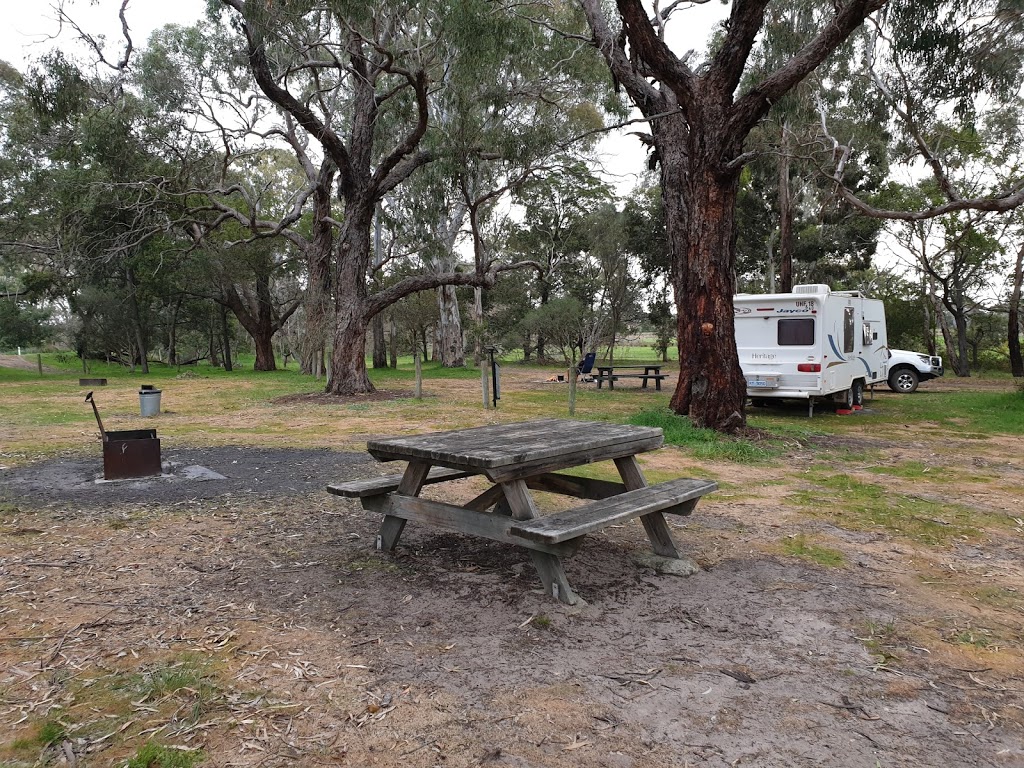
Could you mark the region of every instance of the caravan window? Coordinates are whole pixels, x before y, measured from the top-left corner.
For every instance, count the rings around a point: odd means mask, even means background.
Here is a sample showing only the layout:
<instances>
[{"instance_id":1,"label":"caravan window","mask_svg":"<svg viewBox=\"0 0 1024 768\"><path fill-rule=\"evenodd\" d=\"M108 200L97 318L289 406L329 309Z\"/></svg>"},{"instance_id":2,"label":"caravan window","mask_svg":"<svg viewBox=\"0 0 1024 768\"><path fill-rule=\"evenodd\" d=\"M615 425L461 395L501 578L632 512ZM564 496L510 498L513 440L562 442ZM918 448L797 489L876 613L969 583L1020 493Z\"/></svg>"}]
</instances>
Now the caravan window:
<instances>
[{"instance_id":1,"label":"caravan window","mask_svg":"<svg viewBox=\"0 0 1024 768\"><path fill-rule=\"evenodd\" d=\"M850 353L854 352L854 331L855 323L853 307L846 307L844 310L844 353Z\"/></svg>"},{"instance_id":2,"label":"caravan window","mask_svg":"<svg viewBox=\"0 0 1024 768\"><path fill-rule=\"evenodd\" d=\"M778 346L812 346L814 342L814 318L785 318L778 320Z\"/></svg>"},{"instance_id":3,"label":"caravan window","mask_svg":"<svg viewBox=\"0 0 1024 768\"><path fill-rule=\"evenodd\" d=\"M871 346L873 343L874 337L871 325L867 322L864 322L862 327L863 337L862 342L864 347Z\"/></svg>"}]
</instances>

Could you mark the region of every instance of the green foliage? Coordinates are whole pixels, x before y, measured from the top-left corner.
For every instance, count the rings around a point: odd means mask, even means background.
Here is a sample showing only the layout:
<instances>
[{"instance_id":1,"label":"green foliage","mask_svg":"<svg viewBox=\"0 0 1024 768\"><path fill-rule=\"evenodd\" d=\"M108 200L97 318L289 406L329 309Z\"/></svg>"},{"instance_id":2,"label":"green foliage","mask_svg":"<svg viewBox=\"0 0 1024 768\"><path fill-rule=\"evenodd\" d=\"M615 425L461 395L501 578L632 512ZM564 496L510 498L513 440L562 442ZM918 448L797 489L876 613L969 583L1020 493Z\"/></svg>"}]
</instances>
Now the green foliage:
<instances>
[{"instance_id":1,"label":"green foliage","mask_svg":"<svg viewBox=\"0 0 1024 768\"><path fill-rule=\"evenodd\" d=\"M16 299L0 296L0 350L7 350L22 346L26 347L40 345L52 337L54 329L48 324L52 313L46 309L20 303Z\"/></svg>"},{"instance_id":2,"label":"green foliage","mask_svg":"<svg viewBox=\"0 0 1024 768\"><path fill-rule=\"evenodd\" d=\"M676 319L672 310L672 303L665 297L651 302L648 319L654 329L654 341L652 347L662 360L667 362L670 348L675 340L677 333L677 326Z\"/></svg>"}]
</instances>

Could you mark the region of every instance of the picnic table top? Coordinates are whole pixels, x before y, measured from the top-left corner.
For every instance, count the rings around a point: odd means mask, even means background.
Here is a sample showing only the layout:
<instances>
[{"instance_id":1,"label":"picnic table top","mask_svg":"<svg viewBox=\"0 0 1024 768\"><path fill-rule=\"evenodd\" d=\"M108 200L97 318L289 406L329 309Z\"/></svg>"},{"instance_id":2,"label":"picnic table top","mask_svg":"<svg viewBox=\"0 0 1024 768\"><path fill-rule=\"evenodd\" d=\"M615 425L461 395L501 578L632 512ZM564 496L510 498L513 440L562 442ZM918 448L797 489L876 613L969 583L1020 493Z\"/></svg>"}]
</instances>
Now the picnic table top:
<instances>
[{"instance_id":1,"label":"picnic table top","mask_svg":"<svg viewBox=\"0 0 1024 768\"><path fill-rule=\"evenodd\" d=\"M560 419L544 419L417 435L368 440L367 449L378 460L420 460L456 468L471 467L494 469L537 466L550 469L553 465L571 466L604 459L616 458L658 448L663 444L663 434L660 428Z\"/></svg>"},{"instance_id":2,"label":"picnic table top","mask_svg":"<svg viewBox=\"0 0 1024 768\"><path fill-rule=\"evenodd\" d=\"M619 369L659 369L667 364L663 363L631 364L620 365L616 363L607 363L603 364L595 364L595 367L606 370Z\"/></svg>"}]
</instances>

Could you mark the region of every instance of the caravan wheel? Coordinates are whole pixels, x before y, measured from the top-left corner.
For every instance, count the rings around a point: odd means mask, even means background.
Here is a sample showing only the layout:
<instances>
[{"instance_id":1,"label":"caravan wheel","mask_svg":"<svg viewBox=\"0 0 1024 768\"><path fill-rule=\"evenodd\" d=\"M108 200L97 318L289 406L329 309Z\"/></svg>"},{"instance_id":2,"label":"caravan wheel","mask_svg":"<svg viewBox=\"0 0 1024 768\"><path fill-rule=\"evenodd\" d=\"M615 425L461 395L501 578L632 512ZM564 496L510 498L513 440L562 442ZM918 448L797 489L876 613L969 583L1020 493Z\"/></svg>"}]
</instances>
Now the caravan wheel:
<instances>
[{"instance_id":1,"label":"caravan wheel","mask_svg":"<svg viewBox=\"0 0 1024 768\"><path fill-rule=\"evenodd\" d=\"M851 394L852 404L855 406L862 406L864 399L864 384L863 380L853 380L851 388Z\"/></svg>"},{"instance_id":2,"label":"caravan wheel","mask_svg":"<svg viewBox=\"0 0 1024 768\"><path fill-rule=\"evenodd\" d=\"M851 411L854 404L854 392L852 387L838 394L841 399L839 407Z\"/></svg>"}]
</instances>

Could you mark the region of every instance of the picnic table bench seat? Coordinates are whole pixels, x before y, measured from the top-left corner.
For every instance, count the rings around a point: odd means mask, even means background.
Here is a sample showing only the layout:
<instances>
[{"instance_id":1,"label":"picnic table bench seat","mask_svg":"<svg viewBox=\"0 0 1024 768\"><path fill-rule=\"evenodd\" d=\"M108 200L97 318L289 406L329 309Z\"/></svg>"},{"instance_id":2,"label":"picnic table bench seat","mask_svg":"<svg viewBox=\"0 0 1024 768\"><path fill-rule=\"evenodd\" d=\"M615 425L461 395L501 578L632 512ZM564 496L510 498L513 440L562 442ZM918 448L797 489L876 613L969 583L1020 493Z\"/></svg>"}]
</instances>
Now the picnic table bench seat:
<instances>
[{"instance_id":1,"label":"picnic table bench seat","mask_svg":"<svg viewBox=\"0 0 1024 768\"><path fill-rule=\"evenodd\" d=\"M514 523L510 529L510 533L534 541L550 544L555 544L574 539L601 530L610 525L656 512L689 515L700 498L718 488L717 482L702 479L680 478L650 486L642 487L561 512Z\"/></svg>"},{"instance_id":2,"label":"picnic table bench seat","mask_svg":"<svg viewBox=\"0 0 1024 768\"><path fill-rule=\"evenodd\" d=\"M392 475L363 479L328 485L326 490L333 495L349 498L363 498L388 494L396 491L403 477L401 474ZM472 476L472 472L441 467L432 467L423 485L432 484L454 480Z\"/></svg>"},{"instance_id":3,"label":"picnic table bench seat","mask_svg":"<svg viewBox=\"0 0 1024 768\"><path fill-rule=\"evenodd\" d=\"M632 373L615 373L611 375L605 374L597 375L593 377L597 384L599 390L604 382L614 382L623 378L637 378L643 380L642 386L646 387L649 379L654 379L657 391L661 389L661 381L667 378L669 374L654 373L656 374Z\"/></svg>"}]
</instances>

